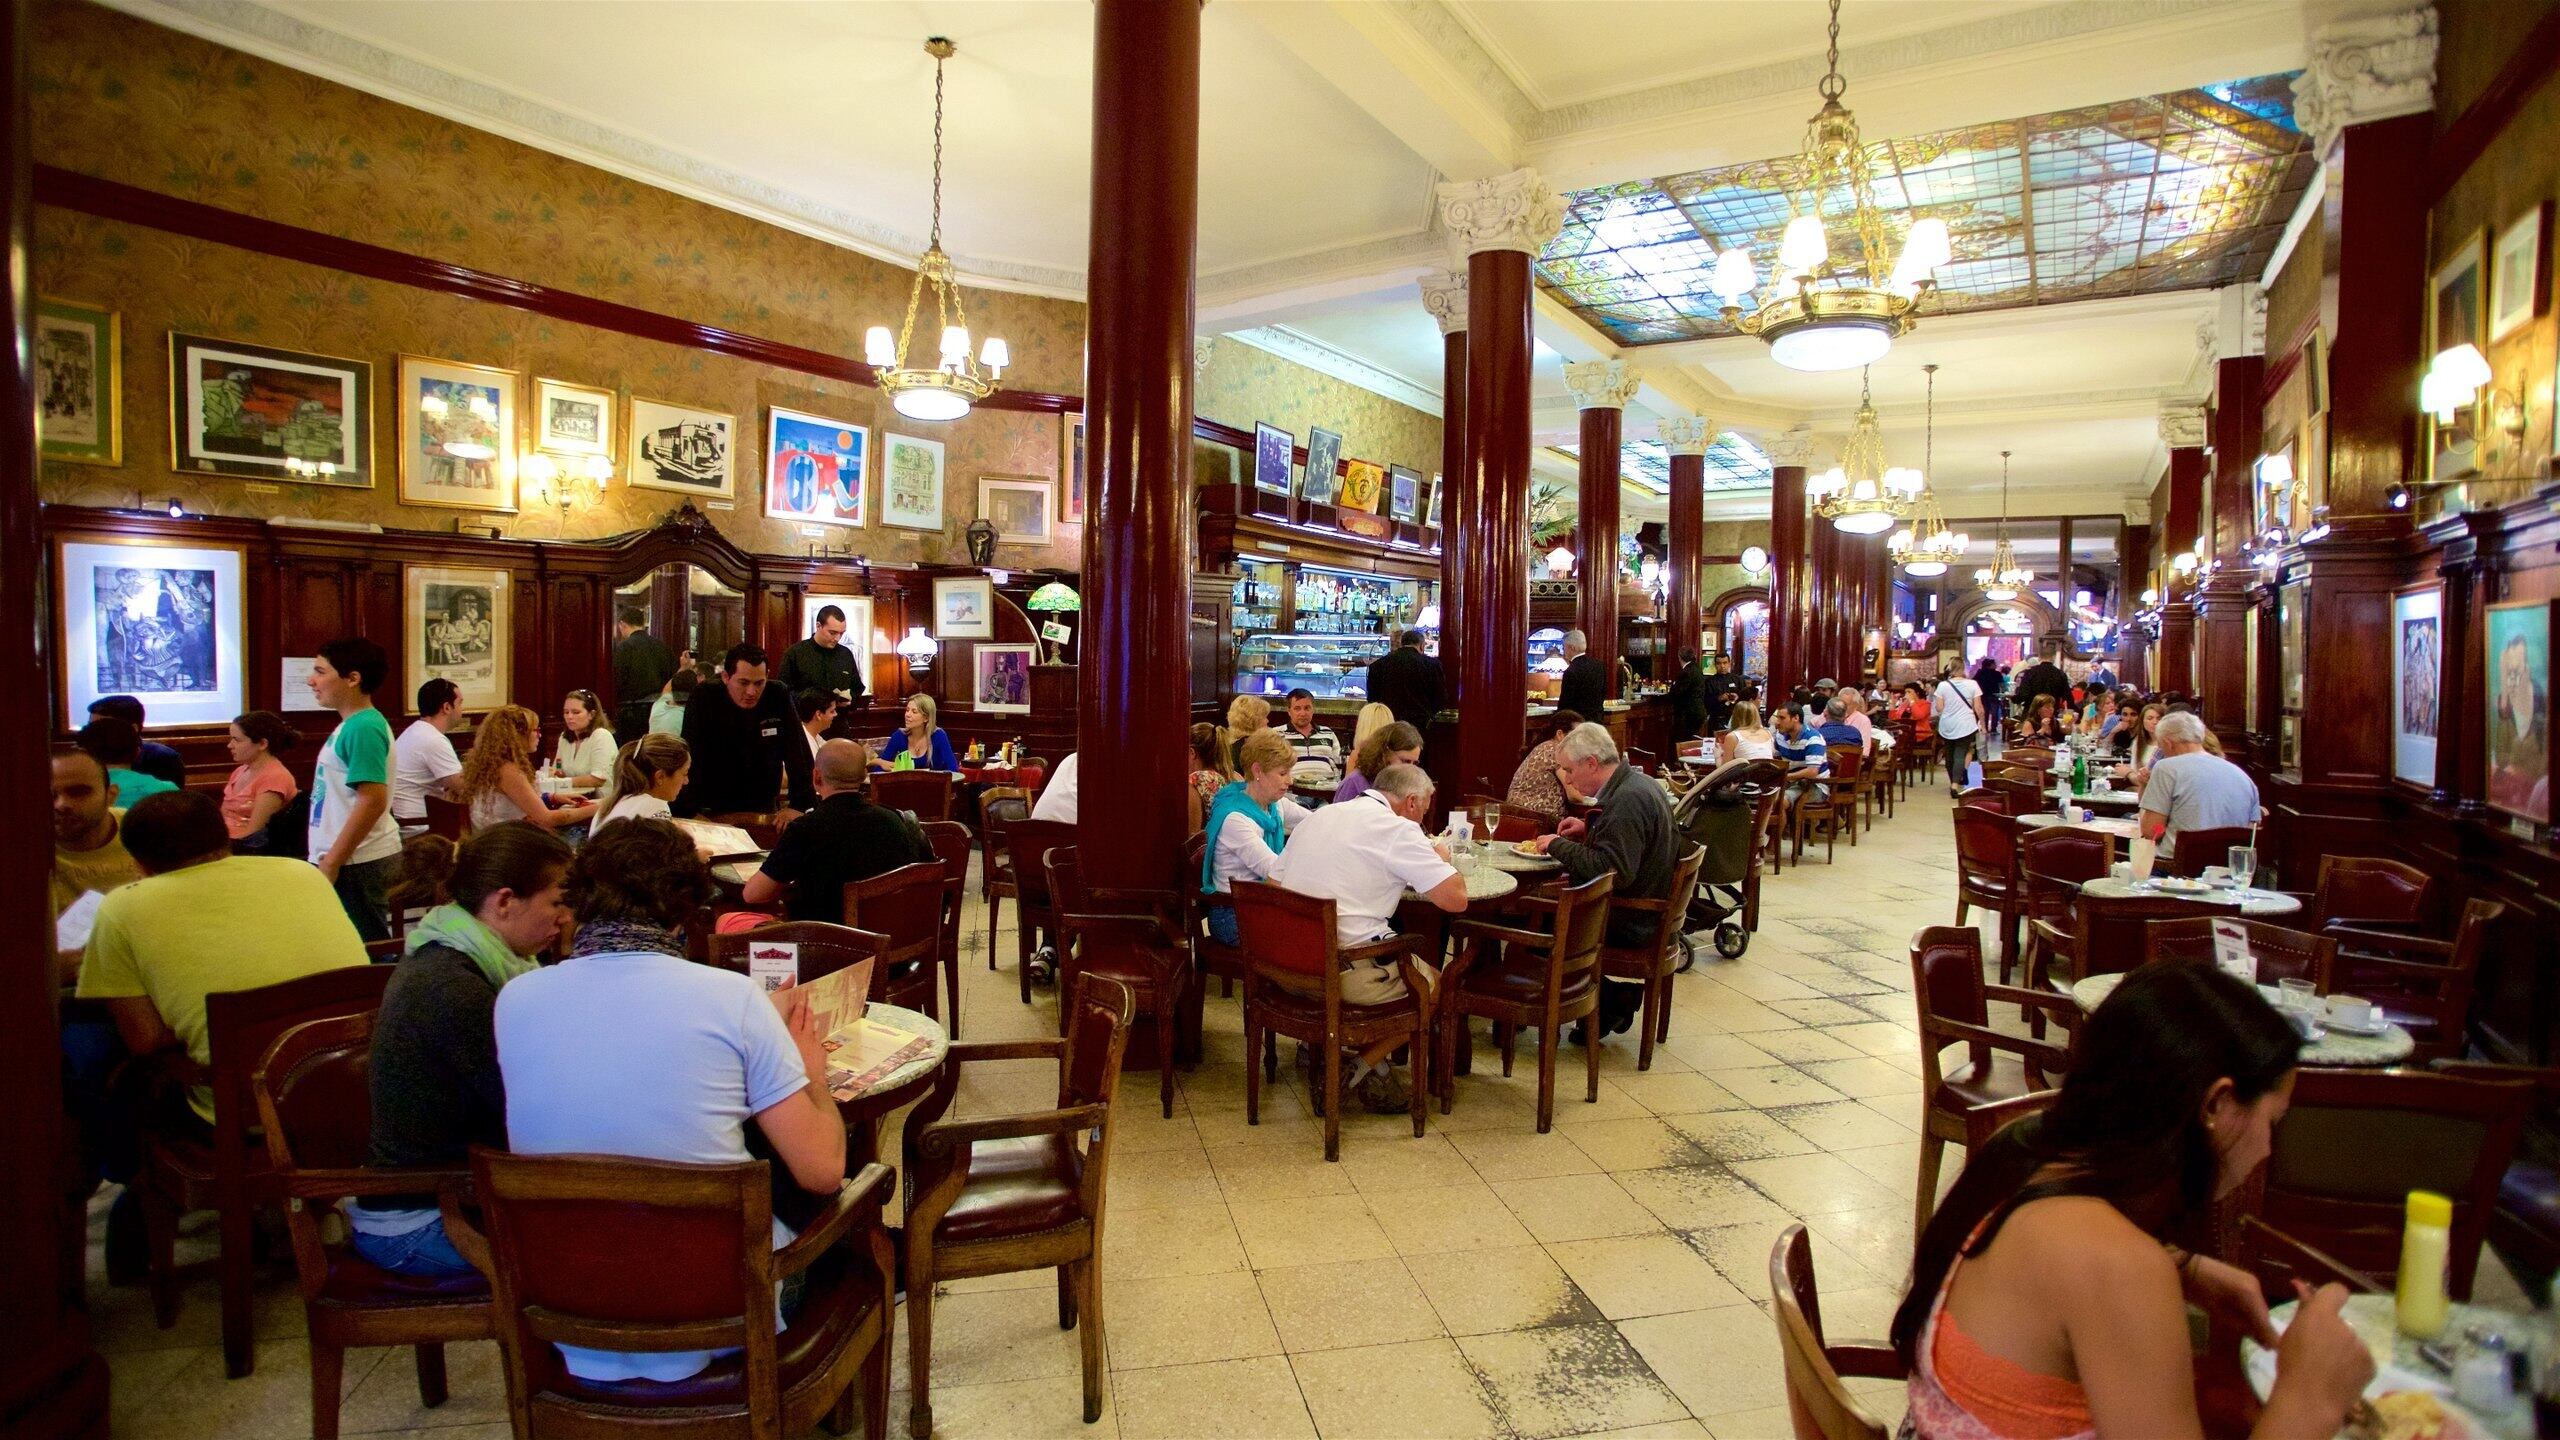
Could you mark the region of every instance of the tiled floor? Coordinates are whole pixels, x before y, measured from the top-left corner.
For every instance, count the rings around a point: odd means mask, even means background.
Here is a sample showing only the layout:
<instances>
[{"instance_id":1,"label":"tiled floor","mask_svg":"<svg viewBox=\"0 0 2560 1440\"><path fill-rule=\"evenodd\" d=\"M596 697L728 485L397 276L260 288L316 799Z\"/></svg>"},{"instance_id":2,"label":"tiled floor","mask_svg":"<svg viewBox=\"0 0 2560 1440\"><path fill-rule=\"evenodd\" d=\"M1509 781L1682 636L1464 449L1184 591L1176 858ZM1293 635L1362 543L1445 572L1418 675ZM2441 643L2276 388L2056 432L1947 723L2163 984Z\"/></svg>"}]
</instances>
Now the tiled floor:
<instances>
[{"instance_id":1,"label":"tiled floor","mask_svg":"<svg viewBox=\"0 0 2560 1440\"><path fill-rule=\"evenodd\" d=\"M1052 1277L1039 1273L954 1284L937 1304L934 1410L942 1435L1124 1437L1708 1436L1744 1440L1787 1434L1776 1339L1765 1308L1771 1242L1795 1218L1811 1229L1827 1324L1836 1336L1881 1335L1908 1268L1916 1164L1917 1064L1906 945L1914 929L1952 920L1954 875L1946 798L1925 787L1860 841L1766 883L1761 930L1741 962L1706 959L1677 982L1671 1038L1641 1075L1628 1036L1606 1047L1599 1103L1583 1104L1571 1049L1552 1134L1534 1134L1534 1063L1506 1081L1483 1044L1451 1114L1415 1140L1404 1117L1347 1116L1340 1164L1322 1162L1320 1130L1287 1066L1256 1127L1244 1123L1241 1031L1235 1003L1210 995L1206 1060L1181 1078L1174 1118L1160 1118L1153 1075L1129 1075L1117 1114L1104 1266L1111 1397L1099 1424L1080 1424L1078 1338L1057 1329ZM224 1440L308 1434L301 1307L281 1269L263 1278L256 1375L223 1379L210 1279L191 1288L177 1329L155 1330L142 1291L92 1287L93 1318L111 1365L118 1434ZM455 1353L449 1404L420 1410L407 1357L374 1350L348 1357L346 1433L429 1428L442 1437L504 1434L502 1388L487 1345ZM982 906L973 904L963 1012L968 1039L1055 1032L1054 998L1017 1003L1010 927L995 936L1002 969L985 968ZM1035 1108L1054 1081L1030 1066L1008 1064L967 1083L965 1109ZM891 1422L901 1436L907 1415L903 1326ZM1899 1387L1859 1381L1888 1421L1899 1416Z\"/></svg>"}]
</instances>

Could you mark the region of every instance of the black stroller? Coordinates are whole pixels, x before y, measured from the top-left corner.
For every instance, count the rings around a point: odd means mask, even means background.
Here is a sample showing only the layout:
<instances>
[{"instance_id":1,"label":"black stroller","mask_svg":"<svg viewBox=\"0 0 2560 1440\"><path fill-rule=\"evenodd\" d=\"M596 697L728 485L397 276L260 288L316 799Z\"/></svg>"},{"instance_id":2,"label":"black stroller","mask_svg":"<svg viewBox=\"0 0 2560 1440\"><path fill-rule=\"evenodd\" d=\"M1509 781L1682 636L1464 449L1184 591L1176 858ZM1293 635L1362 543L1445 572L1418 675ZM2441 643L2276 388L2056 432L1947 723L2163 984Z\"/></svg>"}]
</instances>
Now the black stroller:
<instances>
[{"instance_id":1,"label":"black stroller","mask_svg":"<svg viewBox=\"0 0 2560 1440\"><path fill-rule=\"evenodd\" d=\"M1717 954L1729 959L1741 957L1748 948L1749 932L1737 917L1745 908L1745 886L1753 863L1759 802L1770 792L1772 761L1737 760L1721 766L1699 780L1680 800L1674 812L1675 827L1685 839L1703 848L1704 856L1695 893L1687 913L1684 930L1713 927Z\"/></svg>"}]
</instances>

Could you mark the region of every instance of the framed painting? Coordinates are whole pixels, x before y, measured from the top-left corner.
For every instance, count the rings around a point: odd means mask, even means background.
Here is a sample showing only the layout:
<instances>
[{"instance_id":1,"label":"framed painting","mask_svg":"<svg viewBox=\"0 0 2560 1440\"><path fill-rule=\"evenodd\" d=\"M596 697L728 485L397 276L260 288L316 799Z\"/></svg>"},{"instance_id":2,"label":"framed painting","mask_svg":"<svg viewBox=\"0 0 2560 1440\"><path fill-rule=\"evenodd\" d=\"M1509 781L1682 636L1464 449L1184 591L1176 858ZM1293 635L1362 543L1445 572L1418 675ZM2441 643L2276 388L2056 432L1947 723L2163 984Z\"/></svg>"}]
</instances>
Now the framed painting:
<instances>
[{"instance_id":1,"label":"framed painting","mask_svg":"<svg viewBox=\"0 0 2560 1440\"><path fill-rule=\"evenodd\" d=\"M985 576L937 577L933 583L933 636L939 640L964 639L991 639L994 631L995 596L992 580Z\"/></svg>"},{"instance_id":2,"label":"framed painting","mask_svg":"<svg viewBox=\"0 0 2560 1440\"><path fill-rule=\"evenodd\" d=\"M2447 349L2466 344L2486 349L2484 290L2485 242L2483 233L2475 230L2431 276L2422 366ZM2445 429L2430 412L2421 418L2428 479L2448 477L2468 462L2468 452L2450 451L2440 438Z\"/></svg>"},{"instance_id":3,"label":"framed painting","mask_svg":"<svg viewBox=\"0 0 2560 1440\"><path fill-rule=\"evenodd\" d=\"M1036 646L1023 643L979 644L973 647L973 709L983 714L1025 714L1030 710L1030 677Z\"/></svg>"},{"instance_id":4,"label":"framed painting","mask_svg":"<svg viewBox=\"0 0 2560 1440\"><path fill-rule=\"evenodd\" d=\"M64 730L85 724L89 704L104 695L129 694L141 699L157 726L220 726L237 717L246 707L245 546L149 539L61 538L54 543L56 654Z\"/></svg>"},{"instance_id":5,"label":"framed painting","mask_svg":"<svg viewBox=\"0 0 2560 1440\"><path fill-rule=\"evenodd\" d=\"M1291 492L1291 480L1295 451L1295 436L1290 432L1265 422L1257 422L1255 429L1256 436L1254 478L1256 489L1285 496Z\"/></svg>"},{"instance_id":6,"label":"framed painting","mask_svg":"<svg viewBox=\"0 0 2560 1440\"><path fill-rule=\"evenodd\" d=\"M869 428L813 414L774 406L768 408L764 466L764 514L769 518L854 528L867 526Z\"/></svg>"},{"instance_id":7,"label":"framed painting","mask_svg":"<svg viewBox=\"0 0 2560 1440\"><path fill-rule=\"evenodd\" d=\"M1372 514L1382 513L1387 475L1385 468L1377 463L1363 460L1352 460L1345 465L1338 502L1342 508Z\"/></svg>"},{"instance_id":8,"label":"framed painting","mask_svg":"<svg viewBox=\"0 0 2560 1440\"><path fill-rule=\"evenodd\" d=\"M2436 781L2436 756L2441 715L2440 681L2442 672L2441 593L2435 586L2397 594L2393 608L2394 668L2393 672L2394 778L2430 788Z\"/></svg>"},{"instance_id":9,"label":"framed painting","mask_svg":"<svg viewBox=\"0 0 2560 1440\"><path fill-rule=\"evenodd\" d=\"M372 367L368 362L171 332L170 337L172 467L175 471L362 488L373 486Z\"/></svg>"},{"instance_id":10,"label":"framed painting","mask_svg":"<svg viewBox=\"0 0 2560 1440\"><path fill-rule=\"evenodd\" d=\"M106 466L121 466L121 319L115 311L45 296L37 302L34 338L35 382L42 459Z\"/></svg>"},{"instance_id":11,"label":"framed painting","mask_svg":"<svg viewBox=\"0 0 2560 1440\"><path fill-rule=\"evenodd\" d=\"M1417 471L1401 466L1390 466L1389 471L1388 511L1393 520L1410 523L1419 521L1423 478Z\"/></svg>"},{"instance_id":12,"label":"framed painting","mask_svg":"<svg viewBox=\"0 0 2560 1440\"><path fill-rule=\"evenodd\" d=\"M399 431L398 499L402 504L514 512L517 463L517 393L522 377L515 371L405 354L398 357Z\"/></svg>"},{"instance_id":13,"label":"framed painting","mask_svg":"<svg viewBox=\"0 0 2560 1440\"><path fill-rule=\"evenodd\" d=\"M2492 249L2489 268L2488 332L2491 342L2502 340L2528 324L2543 309L2547 299L2549 274L2542 260L2552 203L2546 200L2532 207L2500 231Z\"/></svg>"},{"instance_id":14,"label":"framed painting","mask_svg":"<svg viewBox=\"0 0 2560 1440\"><path fill-rule=\"evenodd\" d=\"M979 482L979 514L994 524L997 543L1045 545L1053 538L1052 512L1053 490L1047 482L1029 477L982 476Z\"/></svg>"},{"instance_id":15,"label":"framed painting","mask_svg":"<svg viewBox=\"0 0 2560 1440\"><path fill-rule=\"evenodd\" d=\"M887 526L939 532L945 527L945 448L943 442L884 432L883 442L882 523Z\"/></svg>"},{"instance_id":16,"label":"framed painting","mask_svg":"<svg viewBox=\"0 0 2560 1440\"><path fill-rule=\"evenodd\" d=\"M633 486L707 497L731 497L734 493L735 418L728 414L633 396L624 474Z\"/></svg>"},{"instance_id":17,"label":"framed painting","mask_svg":"<svg viewBox=\"0 0 2560 1440\"><path fill-rule=\"evenodd\" d=\"M1061 521L1080 525L1086 522L1088 511L1086 460L1086 426L1084 414L1079 410L1061 413L1061 467L1060 484L1062 500Z\"/></svg>"},{"instance_id":18,"label":"framed painting","mask_svg":"<svg viewBox=\"0 0 2560 1440\"><path fill-rule=\"evenodd\" d=\"M610 456L614 449L615 392L551 378L536 378L533 383L533 449L557 455Z\"/></svg>"},{"instance_id":19,"label":"framed painting","mask_svg":"<svg viewBox=\"0 0 2560 1440\"><path fill-rule=\"evenodd\" d=\"M1342 441L1341 435L1321 428L1311 428L1308 436L1306 465L1302 479L1301 498L1315 504L1326 505L1336 503L1340 482L1337 471Z\"/></svg>"},{"instance_id":20,"label":"framed painting","mask_svg":"<svg viewBox=\"0 0 2560 1440\"><path fill-rule=\"evenodd\" d=\"M504 569L404 566L403 632L406 688L412 691L429 679L446 679L459 687L461 708L470 712L488 711L510 702L512 623L510 573Z\"/></svg>"},{"instance_id":21,"label":"framed painting","mask_svg":"<svg viewBox=\"0 0 2560 1440\"><path fill-rule=\"evenodd\" d=\"M808 637L816 631L820 611L831 606L843 611L847 630L838 643L854 651L867 687L870 682L871 664L874 652L874 615L872 598L866 595L806 593L802 597L798 637Z\"/></svg>"},{"instance_id":22,"label":"framed painting","mask_svg":"<svg viewBox=\"0 0 2560 1440\"><path fill-rule=\"evenodd\" d=\"M2548 708L2553 682L2551 639L2554 613L2560 602L2536 600L2501 603L2487 606L2485 648L2490 693L2485 722L2487 731L2487 804L2538 826L2550 823L2550 777L2553 766L2552 741Z\"/></svg>"}]
</instances>

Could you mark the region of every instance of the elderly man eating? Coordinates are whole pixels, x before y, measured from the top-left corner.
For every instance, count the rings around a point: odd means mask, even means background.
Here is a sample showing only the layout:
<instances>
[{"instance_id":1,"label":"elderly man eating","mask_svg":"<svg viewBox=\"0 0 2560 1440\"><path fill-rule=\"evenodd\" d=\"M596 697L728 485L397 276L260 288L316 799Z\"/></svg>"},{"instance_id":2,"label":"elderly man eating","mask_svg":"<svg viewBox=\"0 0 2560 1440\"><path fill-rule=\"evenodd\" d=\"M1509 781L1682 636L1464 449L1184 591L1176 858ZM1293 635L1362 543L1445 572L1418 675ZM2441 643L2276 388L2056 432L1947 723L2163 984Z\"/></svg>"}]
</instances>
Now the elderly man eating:
<instances>
[{"instance_id":1,"label":"elderly man eating","mask_svg":"<svg viewBox=\"0 0 2560 1440\"><path fill-rule=\"evenodd\" d=\"M1661 785L1625 764L1604 725L1586 722L1568 734L1559 745L1560 772L1569 791L1595 797L1596 811L1588 820L1565 818L1555 834L1537 839L1538 849L1558 861L1575 885L1607 872L1615 875L1614 895L1656 900L1669 895L1680 844L1668 798ZM1599 1008L1604 1034L1629 1030L1640 1007L1641 986L1613 982L1604 988ZM1644 946L1653 940L1654 922L1646 915L1613 907L1605 940L1611 946Z\"/></svg>"},{"instance_id":2,"label":"elderly man eating","mask_svg":"<svg viewBox=\"0 0 2560 1440\"><path fill-rule=\"evenodd\" d=\"M2151 766L2141 794L2141 834L2160 842L2162 855L2173 854L2177 835L2187 831L2255 826L2264 814L2256 786L2243 768L2209 751L2205 723L2190 711L2165 714L2155 731L2161 758Z\"/></svg>"}]
</instances>

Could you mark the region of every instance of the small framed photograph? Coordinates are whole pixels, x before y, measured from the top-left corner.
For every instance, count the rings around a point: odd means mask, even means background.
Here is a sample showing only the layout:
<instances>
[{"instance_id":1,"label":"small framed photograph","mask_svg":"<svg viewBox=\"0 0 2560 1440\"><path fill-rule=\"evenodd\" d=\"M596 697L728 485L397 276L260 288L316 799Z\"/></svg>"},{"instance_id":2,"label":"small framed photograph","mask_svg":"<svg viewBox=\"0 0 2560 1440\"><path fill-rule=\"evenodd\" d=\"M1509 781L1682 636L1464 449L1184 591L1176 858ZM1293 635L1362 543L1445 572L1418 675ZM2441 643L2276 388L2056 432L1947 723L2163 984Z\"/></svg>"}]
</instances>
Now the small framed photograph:
<instances>
[{"instance_id":1,"label":"small framed photograph","mask_svg":"<svg viewBox=\"0 0 2560 1440\"><path fill-rule=\"evenodd\" d=\"M537 377L533 382L533 449L557 455L610 456L614 449L615 392L552 378Z\"/></svg>"},{"instance_id":2,"label":"small framed photograph","mask_svg":"<svg viewBox=\"0 0 2560 1440\"><path fill-rule=\"evenodd\" d=\"M406 504L508 512L516 511L517 392L522 377L515 371L404 354L398 358L400 459L398 469L399 502Z\"/></svg>"},{"instance_id":3,"label":"small framed photograph","mask_svg":"<svg viewBox=\"0 0 2560 1440\"><path fill-rule=\"evenodd\" d=\"M55 540L53 612L64 729L84 724L89 704L105 694L132 694L144 702L157 726L224 725L246 709L245 546L233 544L193 544L173 540L65 537Z\"/></svg>"},{"instance_id":4,"label":"small framed photograph","mask_svg":"<svg viewBox=\"0 0 2560 1440\"><path fill-rule=\"evenodd\" d=\"M2432 275L2427 334L2427 359L2459 345L2467 343L2486 349L2483 300L2484 234L2475 230Z\"/></svg>"},{"instance_id":5,"label":"small framed photograph","mask_svg":"<svg viewBox=\"0 0 2560 1440\"><path fill-rule=\"evenodd\" d=\"M45 296L36 305L34 345L35 377L42 459L106 466L121 466L121 319L114 310Z\"/></svg>"},{"instance_id":6,"label":"small framed photograph","mask_svg":"<svg viewBox=\"0 0 2560 1440\"><path fill-rule=\"evenodd\" d=\"M992 580L987 576L937 577L933 583L933 636L938 640L965 639L991 639L994 632L995 595Z\"/></svg>"},{"instance_id":7,"label":"small framed photograph","mask_svg":"<svg viewBox=\"0 0 2560 1440\"><path fill-rule=\"evenodd\" d=\"M2493 604L2487 607L2485 647L2490 703L2486 712L2487 771L2486 802L2493 808L2541 826L2551 821L2550 777L2553 766L2553 739L2548 710L2554 679L2551 644L2554 612L2560 610L2560 602L2532 600Z\"/></svg>"},{"instance_id":8,"label":"small framed photograph","mask_svg":"<svg viewBox=\"0 0 2560 1440\"><path fill-rule=\"evenodd\" d=\"M1423 478L1417 471L1401 466L1390 466L1389 471L1389 513L1394 520L1410 523L1419 521Z\"/></svg>"},{"instance_id":9,"label":"small framed photograph","mask_svg":"<svg viewBox=\"0 0 2560 1440\"><path fill-rule=\"evenodd\" d=\"M455 568L411 565L405 567L404 640L406 665L404 686L412 692L427 680L445 678L459 687L461 708L470 713L490 710L509 703L511 617L509 572L503 569Z\"/></svg>"},{"instance_id":10,"label":"small framed photograph","mask_svg":"<svg viewBox=\"0 0 2560 1440\"><path fill-rule=\"evenodd\" d=\"M776 406L769 407L764 462L764 512L768 518L855 528L867 526L868 463L870 432L866 426Z\"/></svg>"},{"instance_id":11,"label":"small framed photograph","mask_svg":"<svg viewBox=\"0 0 2560 1440\"><path fill-rule=\"evenodd\" d=\"M945 448L943 442L886 432L882 438L884 454L882 490L882 522L887 526L939 532L945 527Z\"/></svg>"},{"instance_id":12,"label":"small framed photograph","mask_svg":"<svg viewBox=\"0 0 2560 1440\"><path fill-rule=\"evenodd\" d=\"M1290 493L1296 439L1291 432L1265 422L1257 422L1254 476L1256 489L1285 496Z\"/></svg>"},{"instance_id":13,"label":"small framed photograph","mask_svg":"<svg viewBox=\"0 0 2560 1440\"><path fill-rule=\"evenodd\" d=\"M1032 477L982 476L979 482L979 513L995 526L997 543L1045 545L1053 538L1052 512L1054 493L1049 483Z\"/></svg>"},{"instance_id":14,"label":"small framed photograph","mask_svg":"<svg viewBox=\"0 0 2560 1440\"><path fill-rule=\"evenodd\" d=\"M683 493L699 497L731 497L734 493L735 419L732 415L634 396L632 400L625 475L633 486Z\"/></svg>"},{"instance_id":15,"label":"small framed photograph","mask_svg":"<svg viewBox=\"0 0 2560 1440\"><path fill-rule=\"evenodd\" d=\"M2440 690L2442 651L2440 590L2432 585L2398 594L2394 600L2394 776L2399 780L2431 788L2435 781L2441 711Z\"/></svg>"},{"instance_id":16,"label":"small framed photograph","mask_svg":"<svg viewBox=\"0 0 2560 1440\"><path fill-rule=\"evenodd\" d=\"M1086 522L1088 513L1085 416L1080 410L1061 414L1061 461L1060 482L1063 523L1080 525Z\"/></svg>"},{"instance_id":17,"label":"small framed photograph","mask_svg":"<svg viewBox=\"0 0 2560 1440\"><path fill-rule=\"evenodd\" d=\"M1337 472L1342 442L1341 435L1321 428L1311 428L1308 436L1306 465L1302 481L1301 498L1318 505L1335 504L1340 487L1340 478Z\"/></svg>"},{"instance_id":18,"label":"small framed photograph","mask_svg":"<svg viewBox=\"0 0 2560 1440\"><path fill-rule=\"evenodd\" d=\"M1030 711L1030 679L1036 646L1022 643L980 644L973 647L973 709L984 714L1022 714Z\"/></svg>"},{"instance_id":19,"label":"small framed photograph","mask_svg":"<svg viewBox=\"0 0 2560 1440\"><path fill-rule=\"evenodd\" d=\"M170 336L172 470L183 472L362 488L373 486L372 367L368 362L172 332Z\"/></svg>"},{"instance_id":20,"label":"small framed photograph","mask_svg":"<svg viewBox=\"0 0 2560 1440\"><path fill-rule=\"evenodd\" d=\"M2546 200L2531 208L2500 231L2491 254L2489 297L2489 339L2499 341L2530 323L2547 303L2549 276L2542 260L2552 202Z\"/></svg>"}]
</instances>

